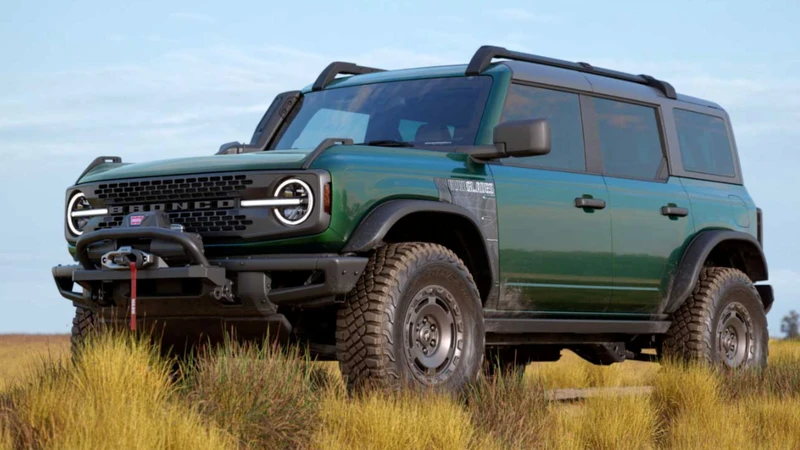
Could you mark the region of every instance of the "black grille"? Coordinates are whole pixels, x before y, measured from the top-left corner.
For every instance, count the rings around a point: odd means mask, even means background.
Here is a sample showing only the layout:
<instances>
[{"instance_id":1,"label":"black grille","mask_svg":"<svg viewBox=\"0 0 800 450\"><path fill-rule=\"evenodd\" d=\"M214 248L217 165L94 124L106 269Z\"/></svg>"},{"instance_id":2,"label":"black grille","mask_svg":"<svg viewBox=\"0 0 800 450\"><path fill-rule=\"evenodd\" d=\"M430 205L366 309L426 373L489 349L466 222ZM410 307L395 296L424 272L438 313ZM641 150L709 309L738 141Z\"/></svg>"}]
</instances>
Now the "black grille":
<instances>
[{"instance_id":1,"label":"black grille","mask_svg":"<svg viewBox=\"0 0 800 450\"><path fill-rule=\"evenodd\" d=\"M245 190L247 186L252 185L253 181L245 175L224 175L222 176L212 176L160 179L100 184L94 192L96 197L103 200L107 205L117 205L131 203L211 199L216 199L232 197L233 193Z\"/></svg>"},{"instance_id":2,"label":"black grille","mask_svg":"<svg viewBox=\"0 0 800 450\"><path fill-rule=\"evenodd\" d=\"M201 233L210 232L235 231L245 231L248 225L252 225L252 221L247 219L246 215L232 215L230 210L220 210L216 211L168 213L172 223L178 223L184 225L187 231L192 231Z\"/></svg>"},{"instance_id":3,"label":"black grille","mask_svg":"<svg viewBox=\"0 0 800 450\"><path fill-rule=\"evenodd\" d=\"M248 220L246 215L237 214L233 215L231 210L219 210L215 211L189 212L178 212L168 213L171 222L183 225L187 231L200 233L215 232L246 231L248 226L253 224L253 220ZM96 229L100 229L113 228L121 226L124 216L107 216L97 225Z\"/></svg>"},{"instance_id":4,"label":"black grille","mask_svg":"<svg viewBox=\"0 0 800 450\"><path fill-rule=\"evenodd\" d=\"M132 205L144 206L149 209L157 204L166 205L177 202L194 202L210 200L225 200L239 198L246 189L255 182L245 174L233 174L231 175L217 175L125 181L100 184L94 189L94 197L98 199L105 205L110 207ZM245 232L253 223L244 212L235 208L194 210L189 206L189 210L167 211L171 223L184 225L187 232L208 233ZM116 228L122 225L126 213L104 216L101 221L96 225L96 229Z\"/></svg>"},{"instance_id":5,"label":"black grille","mask_svg":"<svg viewBox=\"0 0 800 450\"><path fill-rule=\"evenodd\" d=\"M75 186L75 191L80 190L86 197L92 208L108 208L108 213L102 216L92 217L84 232L120 227L129 215L149 211L163 211L169 218L171 223L183 225L187 232L201 233L204 244L217 244L274 239L322 233L330 224L330 216L322 207L322 202L316 201L311 217L305 222L296 226L288 226L279 222L274 213L274 209L267 207L240 207L242 200L263 199L272 197L278 185L288 178L298 178L308 183L319 199L319 193L330 180L328 172L311 170L303 171L263 170L136 178L103 181ZM67 239L74 242L77 238L67 231Z\"/></svg>"}]
</instances>

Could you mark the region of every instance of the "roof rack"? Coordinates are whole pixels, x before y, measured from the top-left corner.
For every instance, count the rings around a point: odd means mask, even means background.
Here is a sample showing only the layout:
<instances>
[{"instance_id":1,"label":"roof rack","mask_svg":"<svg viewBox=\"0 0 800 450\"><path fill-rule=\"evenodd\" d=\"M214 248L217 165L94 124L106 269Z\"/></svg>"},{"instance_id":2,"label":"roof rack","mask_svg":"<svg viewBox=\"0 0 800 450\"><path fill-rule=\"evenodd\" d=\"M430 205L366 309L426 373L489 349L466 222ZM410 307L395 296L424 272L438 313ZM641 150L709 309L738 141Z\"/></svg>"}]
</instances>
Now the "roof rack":
<instances>
[{"instance_id":1,"label":"roof rack","mask_svg":"<svg viewBox=\"0 0 800 450\"><path fill-rule=\"evenodd\" d=\"M324 69L312 86L312 91L318 91L324 89L328 84L334 80L336 76L340 74L353 75L358 75L385 71L382 69L360 66L352 63L336 61L330 64Z\"/></svg>"},{"instance_id":2,"label":"roof rack","mask_svg":"<svg viewBox=\"0 0 800 450\"><path fill-rule=\"evenodd\" d=\"M650 86L659 90L669 99L678 99L674 87L667 82L660 80L648 75L635 75L608 69L595 67L585 62L572 62L508 50L502 47L490 46L482 46L476 52L470 61L465 74L471 76L478 75L490 65L493 59L499 58L516 61L527 62L572 70L636 83Z\"/></svg>"}]
</instances>

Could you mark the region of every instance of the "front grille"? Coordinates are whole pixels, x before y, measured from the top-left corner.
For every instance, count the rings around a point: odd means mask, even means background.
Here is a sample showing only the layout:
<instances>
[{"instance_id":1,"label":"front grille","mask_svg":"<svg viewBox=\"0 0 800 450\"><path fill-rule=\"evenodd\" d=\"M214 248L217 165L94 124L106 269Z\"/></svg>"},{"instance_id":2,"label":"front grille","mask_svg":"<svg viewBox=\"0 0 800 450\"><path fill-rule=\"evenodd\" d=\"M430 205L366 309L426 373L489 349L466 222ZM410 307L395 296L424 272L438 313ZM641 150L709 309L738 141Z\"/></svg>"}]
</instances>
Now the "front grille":
<instances>
[{"instance_id":1,"label":"front grille","mask_svg":"<svg viewBox=\"0 0 800 450\"><path fill-rule=\"evenodd\" d=\"M312 215L306 222L296 226L288 226L279 222L275 217L274 210L267 207L240 207L241 200L271 198L280 183L289 178L298 178L309 184L316 193L322 192L323 186L331 181L327 172L310 170L302 171L268 171L228 172L191 175L140 178L98 182L76 186L85 196L92 208L107 208L109 213L91 219L83 232L120 227L128 215L147 211L163 211L173 224L183 225L186 231L201 234L205 244L237 242L244 240L261 240L320 233L326 229L331 216L322 209L320 201L315 203ZM68 241L75 241L76 237L67 232ZM68 191L68 199L72 191Z\"/></svg>"},{"instance_id":2,"label":"front grille","mask_svg":"<svg viewBox=\"0 0 800 450\"><path fill-rule=\"evenodd\" d=\"M94 192L98 199L103 199L107 205L117 205L129 203L193 200L228 198L233 193L245 190L247 186L252 185L254 181L245 175L222 175L220 176L209 176L178 178L172 178L100 184Z\"/></svg>"},{"instance_id":3,"label":"front grille","mask_svg":"<svg viewBox=\"0 0 800 450\"><path fill-rule=\"evenodd\" d=\"M248 220L247 216L243 214L232 215L230 210L219 210L215 211L189 212L180 212L168 213L169 218L171 223L180 224L184 226L186 231L201 233L215 232L246 231L249 225L253 224L253 220ZM123 215L105 216L102 222L97 225L96 229L116 228L122 225Z\"/></svg>"},{"instance_id":4,"label":"front grille","mask_svg":"<svg viewBox=\"0 0 800 450\"><path fill-rule=\"evenodd\" d=\"M134 212L131 208L141 208L145 211L163 209L172 223L183 225L186 231L207 234L227 235L238 232L246 232L254 222L248 215L248 211L238 208L238 201L248 188L255 185L254 177L243 174L223 174L215 175L158 178L104 183L96 185L90 193L113 212L94 226L96 230L120 227L126 215ZM214 203L221 200L232 200L233 207L199 209L194 207L197 203L207 201ZM180 210L169 211L171 205L178 205Z\"/></svg>"}]
</instances>

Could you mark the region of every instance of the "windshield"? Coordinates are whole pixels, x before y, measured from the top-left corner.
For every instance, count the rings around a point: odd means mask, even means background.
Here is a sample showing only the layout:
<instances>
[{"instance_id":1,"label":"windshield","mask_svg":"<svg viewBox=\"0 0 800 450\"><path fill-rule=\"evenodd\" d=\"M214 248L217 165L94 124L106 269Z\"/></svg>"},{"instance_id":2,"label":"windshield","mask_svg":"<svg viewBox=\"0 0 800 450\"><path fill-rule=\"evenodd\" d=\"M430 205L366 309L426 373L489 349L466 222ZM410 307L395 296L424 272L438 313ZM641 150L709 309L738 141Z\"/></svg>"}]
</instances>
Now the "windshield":
<instances>
[{"instance_id":1,"label":"windshield","mask_svg":"<svg viewBox=\"0 0 800 450\"><path fill-rule=\"evenodd\" d=\"M414 146L436 146L473 145L475 140L492 81L490 77L480 76L399 81L332 89L309 93L305 95L298 113L288 126L274 148L279 149L292 149L315 148L324 138L350 138L356 143L407 143Z\"/></svg>"}]
</instances>

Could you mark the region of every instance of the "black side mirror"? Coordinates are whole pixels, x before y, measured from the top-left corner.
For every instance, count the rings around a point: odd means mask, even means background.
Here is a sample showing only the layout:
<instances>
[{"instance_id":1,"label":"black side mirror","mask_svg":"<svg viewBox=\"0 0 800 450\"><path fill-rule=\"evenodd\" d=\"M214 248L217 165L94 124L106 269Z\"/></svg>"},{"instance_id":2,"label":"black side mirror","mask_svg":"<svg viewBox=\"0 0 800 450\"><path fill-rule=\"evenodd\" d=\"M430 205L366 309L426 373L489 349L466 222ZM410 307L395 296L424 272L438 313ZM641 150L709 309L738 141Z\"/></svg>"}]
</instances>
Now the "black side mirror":
<instances>
[{"instance_id":1,"label":"black side mirror","mask_svg":"<svg viewBox=\"0 0 800 450\"><path fill-rule=\"evenodd\" d=\"M547 119L533 119L531 120L521 120L505 122L495 126L493 141L496 147L505 151L506 155L516 157L543 155L550 153L551 139L551 134L550 125Z\"/></svg>"},{"instance_id":2,"label":"black side mirror","mask_svg":"<svg viewBox=\"0 0 800 450\"><path fill-rule=\"evenodd\" d=\"M234 142L229 142L221 145L216 155L223 155L238 154L243 152L245 145L237 141L232 141Z\"/></svg>"}]
</instances>

